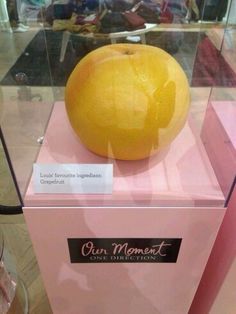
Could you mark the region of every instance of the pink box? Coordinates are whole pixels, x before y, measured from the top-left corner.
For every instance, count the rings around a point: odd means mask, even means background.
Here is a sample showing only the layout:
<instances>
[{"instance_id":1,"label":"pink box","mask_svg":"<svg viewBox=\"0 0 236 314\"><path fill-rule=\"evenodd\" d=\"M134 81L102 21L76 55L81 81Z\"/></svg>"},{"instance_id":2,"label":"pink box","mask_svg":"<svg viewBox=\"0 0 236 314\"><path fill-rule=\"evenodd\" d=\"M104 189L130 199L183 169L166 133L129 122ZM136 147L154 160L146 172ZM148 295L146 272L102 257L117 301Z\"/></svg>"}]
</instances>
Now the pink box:
<instances>
[{"instance_id":1,"label":"pink box","mask_svg":"<svg viewBox=\"0 0 236 314\"><path fill-rule=\"evenodd\" d=\"M24 213L51 305L54 314L139 314L148 313L183 314L188 312L190 306L209 256L219 228L225 213L224 203L225 199L200 139L194 130L194 126L190 119L180 134L166 151L148 160L136 162L108 161L87 151L74 134L67 120L64 104L59 102L55 104L42 147L36 163L102 163L113 162L114 168L113 195L44 194L34 194L32 177L25 198ZM68 238L117 239L182 239L177 261L172 263L71 263L67 240Z\"/></svg>"},{"instance_id":2,"label":"pink box","mask_svg":"<svg viewBox=\"0 0 236 314\"><path fill-rule=\"evenodd\" d=\"M224 208L124 208L70 208L31 208L25 207L24 213L53 313L58 314L118 314L122 313L137 314L154 314L158 313L173 314L187 314L203 272L225 212ZM181 238L182 242L176 263L111 263L71 264L67 242L67 238L163 238Z\"/></svg>"},{"instance_id":3,"label":"pink box","mask_svg":"<svg viewBox=\"0 0 236 314\"><path fill-rule=\"evenodd\" d=\"M208 261L200 283L196 293L192 304L190 309L189 314L206 314L210 313L211 308L215 300L218 295L232 264L235 260L236 256L236 239L235 235L236 225L236 213L235 209L236 199L236 185L235 185L230 198L229 197L229 201L226 213L219 231L210 256ZM228 300L224 300L226 304ZM236 293L233 290L232 293Z\"/></svg>"},{"instance_id":4,"label":"pink box","mask_svg":"<svg viewBox=\"0 0 236 314\"><path fill-rule=\"evenodd\" d=\"M236 241L235 237L236 223L236 213L235 209L236 199L236 188L234 179L236 174L236 123L235 119L236 115L236 101L215 101L209 103L205 118L204 124L201 135L208 155L217 177L222 190L227 198L227 211L218 234L212 251L198 289L191 307L189 314L208 314L219 292L232 263L235 259L236 253Z\"/></svg>"}]
</instances>

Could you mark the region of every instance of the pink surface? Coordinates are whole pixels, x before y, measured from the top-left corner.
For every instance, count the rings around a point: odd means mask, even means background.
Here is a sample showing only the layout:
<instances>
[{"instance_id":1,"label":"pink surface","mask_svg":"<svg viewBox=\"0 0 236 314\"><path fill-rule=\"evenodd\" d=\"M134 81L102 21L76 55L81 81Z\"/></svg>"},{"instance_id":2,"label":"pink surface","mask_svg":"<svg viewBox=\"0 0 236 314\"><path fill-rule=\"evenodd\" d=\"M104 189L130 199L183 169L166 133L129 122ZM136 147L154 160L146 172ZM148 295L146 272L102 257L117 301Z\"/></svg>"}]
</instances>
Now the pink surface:
<instances>
[{"instance_id":1,"label":"pink surface","mask_svg":"<svg viewBox=\"0 0 236 314\"><path fill-rule=\"evenodd\" d=\"M25 206L127 206L200 206L222 206L224 202L224 198L204 148L199 137L195 134L193 126L189 119L184 128L169 148L153 157L142 161L133 161L129 162L110 160L97 156L86 149L80 142L72 130L67 118L63 102L57 102L55 104L42 147L36 163L114 163L114 170L113 195L85 195L59 194L55 195L51 194L35 194L33 190L33 185L31 179L25 198Z\"/></svg>"},{"instance_id":2,"label":"pink surface","mask_svg":"<svg viewBox=\"0 0 236 314\"><path fill-rule=\"evenodd\" d=\"M201 281L190 310L189 314L208 314L214 301L227 274L233 261L235 260L236 256L236 239L235 235L236 225L236 212L235 208L236 204L236 186L235 186L222 224L220 229L205 270Z\"/></svg>"},{"instance_id":3,"label":"pink surface","mask_svg":"<svg viewBox=\"0 0 236 314\"><path fill-rule=\"evenodd\" d=\"M214 170L219 183L224 194L227 199L227 197L229 192L236 173L236 102L225 101L225 102L220 101L208 103L208 106L205 117L204 124L202 130L201 135L204 145L212 166Z\"/></svg>"},{"instance_id":4,"label":"pink surface","mask_svg":"<svg viewBox=\"0 0 236 314\"><path fill-rule=\"evenodd\" d=\"M224 214L225 210L221 208L94 208L36 208L24 208L24 213L51 305L53 314L187 314L189 308L198 285ZM109 264L71 264L67 244L67 238L93 238L182 238L182 242L177 263Z\"/></svg>"},{"instance_id":5,"label":"pink surface","mask_svg":"<svg viewBox=\"0 0 236 314\"><path fill-rule=\"evenodd\" d=\"M220 122L224 128L225 131L227 135L227 140L229 140L232 144L235 150L236 150L236 102L234 101L214 101L210 103L212 104L212 106L216 113Z\"/></svg>"}]
</instances>

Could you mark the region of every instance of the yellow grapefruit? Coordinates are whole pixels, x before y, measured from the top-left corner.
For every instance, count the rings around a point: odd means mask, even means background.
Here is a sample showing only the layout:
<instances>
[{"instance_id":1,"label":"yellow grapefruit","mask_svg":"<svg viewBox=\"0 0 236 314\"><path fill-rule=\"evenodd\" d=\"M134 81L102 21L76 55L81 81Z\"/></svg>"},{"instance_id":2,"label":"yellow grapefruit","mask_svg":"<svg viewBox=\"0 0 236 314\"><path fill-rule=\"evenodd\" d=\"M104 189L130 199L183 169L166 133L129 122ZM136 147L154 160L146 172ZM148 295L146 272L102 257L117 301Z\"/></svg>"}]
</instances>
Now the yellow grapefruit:
<instances>
[{"instance_id":1,"label":"yellow grapefruit","mask_svg":"<svg viewBox=\"0 0 236 314\"><path fill-rule=\"evenodd\" d=\"M87 148L98 155L124 160L138 160L151 156L160 149L171 143L183 127L186 120L189 107L190 97L188 82L185 74L181 67L172 56L160 49L152 46L137 44L115 44L96 49L84 57L75 68L70 76L66 86L65 99L67 113L72 127Z\"/></svg>"}]
</instances>

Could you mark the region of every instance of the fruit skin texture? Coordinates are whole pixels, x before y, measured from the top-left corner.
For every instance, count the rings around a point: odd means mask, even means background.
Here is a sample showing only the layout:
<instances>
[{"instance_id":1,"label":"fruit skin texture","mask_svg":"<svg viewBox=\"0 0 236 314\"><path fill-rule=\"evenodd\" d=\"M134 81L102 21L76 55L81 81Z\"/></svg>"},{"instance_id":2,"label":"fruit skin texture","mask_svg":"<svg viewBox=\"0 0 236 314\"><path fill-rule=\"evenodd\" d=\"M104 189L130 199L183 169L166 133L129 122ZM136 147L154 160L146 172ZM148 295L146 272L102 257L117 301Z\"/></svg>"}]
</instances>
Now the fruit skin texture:
<instances>
[{"instance_id":1,"label":"fruit skin texture","mask_svg":"<svg viewBox=\"0 0 236 314\"><path fill-rule=\"evenodd\" d=\"M190 93L187 79L182 69L175 59L163 50L152 46L137 44L115 44L99 48L86 55L77 65L68 80L65 92L65 100L67 113L72 127L87 148L98 155L123 160L136 160L143 159L152 155L162 148L170 144L184 126L188 112L190 100Z\"/></svg>"}]
</instances>

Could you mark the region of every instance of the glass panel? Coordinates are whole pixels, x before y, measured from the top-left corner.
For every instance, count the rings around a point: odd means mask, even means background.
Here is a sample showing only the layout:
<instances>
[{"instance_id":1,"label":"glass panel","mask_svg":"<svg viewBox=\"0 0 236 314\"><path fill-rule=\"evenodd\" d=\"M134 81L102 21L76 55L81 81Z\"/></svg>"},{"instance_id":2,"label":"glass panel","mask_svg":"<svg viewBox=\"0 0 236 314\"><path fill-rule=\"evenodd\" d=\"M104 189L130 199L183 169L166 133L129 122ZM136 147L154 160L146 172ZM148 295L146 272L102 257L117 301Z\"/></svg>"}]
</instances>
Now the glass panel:
<instances>
[{"instance_id":1,"label":"glass panel","mask_svg":"<svg viewBox=\"0 0 236 314\"><path fill-rule=\"evenodd\" d=\"M3 252L4 248L4 243L3 234L0 228L0 261L2 261Z\"/></svg>"},{"instance_id":2,"label":"glass panel","mask_svg":"<svg viewBox=\"0 0 236 314\"><path fill-rule=\"evenodd\" d=\"M32 27L25 32L15 32L11 33L7 32L2 32L0 37L1 45L1 62L0 117L1 127L14 169L21 193L24 195L28 181L30 177L33 163L36 159L40 145L40 139L44 134L46 125L49 118L53 103L53 93L50 78L50 71L47 54L45 47L45 30ZM49 82L48 86L43 86L37 82L43 82L44 77L49 77ZM36 45L32 44L39 33L41 34L40 39ZM43 69L41 73L39 69Z\"/></svg>"},{"instance_id":3,"label":"glass panel","mask_svg":"<svg viewBox=\"0 0 236 314\"><path fill-rule=\"evenodd\" d=\"M11 171L10 170L9 165L6 158L5 152L3 148L2 142L0 142L0 179L1 177L0 184L0 210L3 210L3 214L6 211L7 207L12 206L19 206L20 202L17 194L16 187L13 180Z\"/></svg>"},{"instance_id":4,"label":"glass panel","mask_svg":"<svg viewBox=\"0 0 236 314\"><path fill-rule=\"evenodd\" d=\"M31 1L30 6L21 5L22 18L31 27L24 33L1 33L1 64L1 125L21 192L28 206L68 206L73 205L108 206L112 205L147 206L223 206L232 182L231 178L225 191L222 187L203 139L209 105L218 93L223 100L228 100L225 90L234 86L234 65L229 65L230 55L228 51L236 53L233 44L233 2L229 1L168 1L93 1L80 4L71 1L67 4L44 5L39 1ZM32 176L33 164L113 164L113 194L103 194L69 193L59 189L59 184L52 170L52 181L44 179L49 192L36 193ZM87 65L78 67L78 75L71 78L66 91L66 109L64 104L66 84L75 66L87 55ZM188 112L188 88L189 84L191 100ZM51 185L55 185L56 193L49 193ZM158 50L154 53L154 47L163 49L168 55ZM68 117L79 136L72 130ZM174 61L179 63L185 74Z\"/></svg>"},{"instance_id":5,"label":"glass panel","mask_svg":"<svg viewBox=\"0 0 236 314\"><path fill-rule=\"evenodd\" d=\"M14 259L7 249L4 243L4 237L2 232L0 228L0 298L1 302L0 305L1 313L24 313L28 313L28 298L27 291L24 284L18 276Z\"/></svg>"},{"instance_id":6,"label":"glass panel","mask_svg":"<svg viewBox=\"0 0 236 314\"><path fill-rule=\"evenodd\" d=\"M203 127L201 131L201 137L213 168L225 197L228 198L236 175L236 144L235 137L236 131L235 127L236 115L235 107L236 101L236 95L235 91L236 81L236 62L235 53L236 49L235 32L236 19L235 18L235 1L228 2L227 14L223 20L223 21L227 23L226 28L222 30L215 28L211 31L210 37L220 52L218 54L217 59L218 61L212 72L215 78L212 83L211 93L207 107ZM219 41L218 48L216 44L217 39Z\"/></svg>"},{"instance_id":7,"label":"glass panel","mask_svg":"<svg viewBox=\"0 0 236 314\"><path fill-rule=\"evenodd\" d=\"M212 88L212 90L205 117L205 125L202 130L202 138L208 155L222 190L227 199L236 174L236 129L235 125L236 111L236 95L235 88L219 87ZM211 139L215 137L217 141Z\"/></svg>"}]
</instances>

